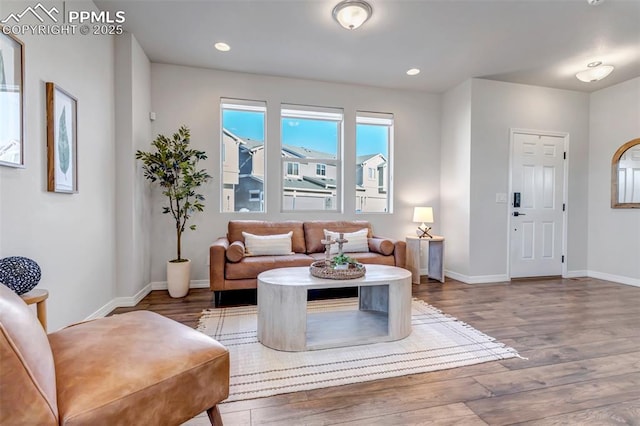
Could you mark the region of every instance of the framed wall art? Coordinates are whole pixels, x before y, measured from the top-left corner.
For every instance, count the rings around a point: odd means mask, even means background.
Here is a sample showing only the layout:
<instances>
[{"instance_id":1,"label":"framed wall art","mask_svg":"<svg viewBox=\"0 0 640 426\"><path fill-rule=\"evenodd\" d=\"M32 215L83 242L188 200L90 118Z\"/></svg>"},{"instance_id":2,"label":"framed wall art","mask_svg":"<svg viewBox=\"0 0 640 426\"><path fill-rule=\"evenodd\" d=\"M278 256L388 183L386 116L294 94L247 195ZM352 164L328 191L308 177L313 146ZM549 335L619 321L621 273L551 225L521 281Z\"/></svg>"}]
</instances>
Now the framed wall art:
<instances>
[{"instance_id":1,"label":"framed wall art","mask_svg":"<svg viewBox=\"0 0 640 426\"><path fill-rule=\"evenodd\" d=\"M4 34L0 24L0 166L24 167L24 44L11 34Z\"/></svg>"},{"instance_id":2,"label":"framed wall art","mask_svg":"<svg viewBox=\"0 0 640 426\"><path fill-rule=\"evenodd\" d=\"M76 193L78 189L77 171L78 167L77 154L77 99L52 82L46 82L47 149L47 190L53 192Z\"/></svg>"}]
</instances>

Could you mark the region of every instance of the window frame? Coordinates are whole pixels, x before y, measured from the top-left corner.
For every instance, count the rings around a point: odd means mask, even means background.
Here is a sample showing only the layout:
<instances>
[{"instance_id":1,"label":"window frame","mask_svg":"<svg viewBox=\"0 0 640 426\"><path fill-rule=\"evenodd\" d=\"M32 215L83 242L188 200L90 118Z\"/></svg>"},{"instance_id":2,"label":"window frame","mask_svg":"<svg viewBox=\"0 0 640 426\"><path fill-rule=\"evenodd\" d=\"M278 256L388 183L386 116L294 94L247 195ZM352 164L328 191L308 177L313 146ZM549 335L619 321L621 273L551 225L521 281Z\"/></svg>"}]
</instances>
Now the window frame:
<instances>
[{"instance_id":1,"label":"window frame","mask_svg":"<svg viewBox=\"0 0 640 426\"><path fill-rule=\"evenodd\" d=\"M316 158L300 158L298 163L304 163L308 165L314 165L321 164L325 166L325 175L321 177L326 177L326 170L327 166L335 166L336 170L335 187L330 186L326 188L326 192L335 191L335 196L326 196L322 197L325 201L323 205L327 205L326 198L335 198L335 202L328 203L334 206L330 209L285 209L284 205L285 189L285 179L292 176L287 175L285 168L281 165L281 173L280 186L281 190L280 205L280 209L281 213L306 213L320 212L343 213L343 198L344 194L343 181L343 159L344 123L344 110L341 108L321 107L304 105L288 104L281 104L280 113L280 125L282 129L284 119L296 118L306 120L316 120L334 122L337 126L336 159ZM282 154L281 159L282 163L290 162L298 157L289 157ZM280 143L281 154L283 152L283 141L281 132ZM299 174L297 178L303 178L303 175ZM300 165L299 172L302 170L302 165ZM305 191L300 191L303 196ZM321 197L320 193L317 197Z\"/></svg>"},{"instance_id":2,"label":"window frame","mask_svg":"<svg viewBox=\"0 0 640 426\"><path fill-rule=\"evenodd\" d=\"M366 178L371 181L377 181L377 185L379 193L386 193L386 211L364 211L357 209L360 202L361 208L369 197L365 194L359 194L357 187L357 177L356 175L355 200L355 214L393 214L393 197L394 193L393 186L393 177L394 169L393 165L394 155L394 132L395 118L392 113L383 113L367 111L356 111L356 121L355 119L356 131L355 150L357 150L358 137L357 130L358 125L371 125L385 127L387 128L387 144L386 167L387 171L386 182L386 189L379 184L381 174L378 168L367 166ZM363 170L363 183L365 178L365 173ZM357 174L357 164L355 164L356 170ZM382 192L382 188L387 191ZM370 175L373 170L373 176Z\"/></svg>"},{"instance_id":3,"label":"window frame","mask_svg":"<svg viewBox=\"0 0 640 426\"><path fill-rule=\"evenodd\" d=\"M267 151L268 147L267 118L267 102L263 101L221 97L219 105L220 125L220 159L219 163L220 171L220 197L219 212L223 214L263 214L267 212L266 193L268 176ZM236 111L259 112L263 114L263 146L264 154L263 162L262 189L247 190L247 201L254 202L258 200L251 200L251 191L258 191L262 194L260 202L260 210L241 211L236 209L236 203L234 195L234 210L225 210L225 203L229 202L225 198L226 190L230 184L236 192L234 185L240 184L225 183L224 179L225 169L225 165L227 154L224 142L225 131L232 133L230 129L225 129L224 124L224 112L229 110ZM240 163L237 170L239 180L243 176L240 172ZM243 139L243 138L237 135L238 139Z\"/></svg>"}]
</instances>

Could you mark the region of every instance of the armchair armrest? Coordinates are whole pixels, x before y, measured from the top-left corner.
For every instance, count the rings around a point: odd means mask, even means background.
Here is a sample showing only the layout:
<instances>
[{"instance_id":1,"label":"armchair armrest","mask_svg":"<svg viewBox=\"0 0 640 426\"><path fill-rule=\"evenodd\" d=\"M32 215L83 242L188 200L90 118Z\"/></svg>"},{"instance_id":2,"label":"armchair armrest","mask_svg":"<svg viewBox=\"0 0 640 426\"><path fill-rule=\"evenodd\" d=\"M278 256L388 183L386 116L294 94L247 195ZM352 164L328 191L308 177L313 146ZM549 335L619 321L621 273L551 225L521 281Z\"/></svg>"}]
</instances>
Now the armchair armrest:
<instances>
[{"instance_id":1,"label":"armchair armrest","mask_svg":"<svg viewBox=\"0 0 640 426\"><path fill-rule=\"evenodd\" d=\"M224 290L224 274L226 259L226 251L229 246L229 240L225 237L219 237L210 247L210 251L209 255L210 259L210 289L216 291Z\"/></svg>"}]
</instances>

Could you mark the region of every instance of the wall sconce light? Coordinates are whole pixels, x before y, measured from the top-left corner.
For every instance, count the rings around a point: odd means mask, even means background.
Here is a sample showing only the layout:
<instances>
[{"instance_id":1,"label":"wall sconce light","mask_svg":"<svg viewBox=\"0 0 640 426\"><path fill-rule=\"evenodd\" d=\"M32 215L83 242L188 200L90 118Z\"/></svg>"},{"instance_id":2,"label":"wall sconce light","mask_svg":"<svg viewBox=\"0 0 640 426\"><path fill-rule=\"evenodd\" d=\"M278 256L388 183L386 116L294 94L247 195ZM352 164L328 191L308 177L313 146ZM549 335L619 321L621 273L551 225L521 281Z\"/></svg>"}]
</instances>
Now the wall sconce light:
<instances>
[{"instance_id":1,"label":"wall sconce light","mask_svg":"<svg viewBox=\"0 0 640 426\"><path fill-rule=\"evenodd\" d=\"M432 229L424 223L433 223L433 207L414 207L413 222L421 223L417 230L417 234L419 238L430 238L434 237L428 232Z\"/></svg>"},{"instance_id":2,"label":"wall sconce light","mask_svg":"<svg viewBox=\"0 0 640 426\"><path fill-rule=\"evenodd\" d=\"M576 76L580 81L587 82L593 82L601 80L608 76L614 69L614 67L610 65L602 65L602 61L595 61L597 62L592 62L587 65L588 69L577 73Z\"/></svg>"},{"instance_id":3,"label":"wall sconce light","mask_svg":"<svg viewBox=\"0 0 640 426\"><path fill-rule=\"evenodd\" d=\"M351 30L358 28L371 17L373 11L370 4L363 0L344 0L335 6L332 13L334 18L343 28Z\"/></svg>"}]
</instances>

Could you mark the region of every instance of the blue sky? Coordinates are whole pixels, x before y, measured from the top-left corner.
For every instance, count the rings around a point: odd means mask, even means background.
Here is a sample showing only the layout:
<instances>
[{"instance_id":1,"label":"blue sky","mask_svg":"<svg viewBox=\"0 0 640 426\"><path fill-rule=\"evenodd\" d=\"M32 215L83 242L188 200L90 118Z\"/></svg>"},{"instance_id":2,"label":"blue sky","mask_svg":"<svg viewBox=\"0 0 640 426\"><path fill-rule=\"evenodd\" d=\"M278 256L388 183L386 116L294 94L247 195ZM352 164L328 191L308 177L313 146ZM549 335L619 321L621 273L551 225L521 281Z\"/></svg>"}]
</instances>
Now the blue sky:
<instances>
[{"instance_id":1,"label":"blue sky","mask_svg":"<svg viewBox=\"0 0 640 426\"><path fill-rule=\"evenodd\" d=\"M336 154L337 123L327 121L285 118L282 122L282 137L285 144L297 146L303 146L314 150ZM254 112L230 110L223 110L223 127L240 137L255 140L264 140L264 115L260 112ZM387 127L379 126L358 124L356 130L356 156L381 153L387 157ZM345 149L350 149L350 146L345 146Z\"/></svg>"}]
</instances>

